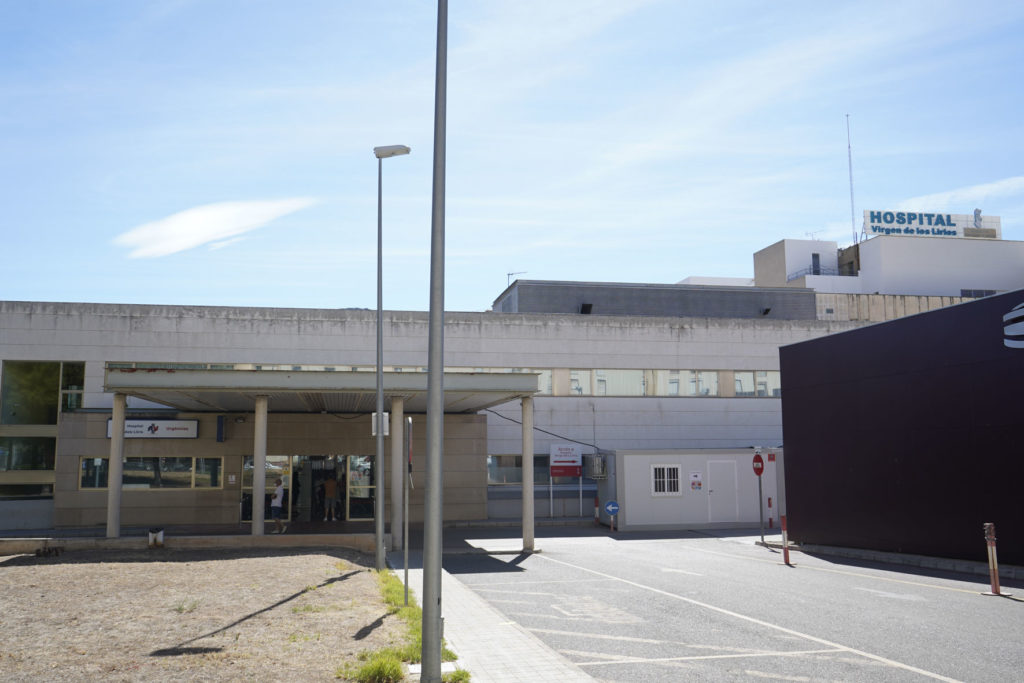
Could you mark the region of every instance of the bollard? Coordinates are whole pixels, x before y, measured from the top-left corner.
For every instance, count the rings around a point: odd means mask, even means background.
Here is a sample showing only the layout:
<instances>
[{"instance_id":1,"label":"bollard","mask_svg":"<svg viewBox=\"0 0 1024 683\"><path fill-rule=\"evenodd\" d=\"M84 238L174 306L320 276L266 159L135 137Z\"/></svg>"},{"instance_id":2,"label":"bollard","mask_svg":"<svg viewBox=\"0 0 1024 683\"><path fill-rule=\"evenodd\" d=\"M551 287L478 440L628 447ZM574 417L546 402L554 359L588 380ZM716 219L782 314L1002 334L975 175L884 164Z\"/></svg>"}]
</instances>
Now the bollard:
<instances>
[{"instance_id":1,"label":"bollard","mask_svg":"<svg viewBox=\"0 0 1024 683\"><path fill-rule=\"evenodd\" d=\"M788 543L787 531L786 516L782 514L780 517L782 536L784 562L787 566L791 566L790 561Z\"/></svg>"},{"instance_id":2,"label":"bollard","mask_svg":"<svg viewBox=\"0 0 1024 683\"><path fill-rule=\"evenodd\" d=\"M1000 591L995 529L994 523L984 523L983 528L987 545L989 568L990 574L991 592L983 594L999 596L1002 595Z\"/></svg>"},{"instance_id":3,"label":"bollard","mask_svg":"<svg viewBox=\"0 0 1024 683\"><path fill-rule=\"evenodd\" d=\"M773 528L773 515L771 511L772 507L772 498L770 495L768 498L768 502L767 506L769 510L768 528L770 529Z\"/></svg>"},{"instance_id":4,"label":"bollard","mask_svg":"<svg viewBox=\"0 0 1024 683\"><path fill-rule=\"evenodd\" d=\"M595 493L594 521L595 525L600 525L599 504L599 497Z\"/></svg>"}]
</instances>

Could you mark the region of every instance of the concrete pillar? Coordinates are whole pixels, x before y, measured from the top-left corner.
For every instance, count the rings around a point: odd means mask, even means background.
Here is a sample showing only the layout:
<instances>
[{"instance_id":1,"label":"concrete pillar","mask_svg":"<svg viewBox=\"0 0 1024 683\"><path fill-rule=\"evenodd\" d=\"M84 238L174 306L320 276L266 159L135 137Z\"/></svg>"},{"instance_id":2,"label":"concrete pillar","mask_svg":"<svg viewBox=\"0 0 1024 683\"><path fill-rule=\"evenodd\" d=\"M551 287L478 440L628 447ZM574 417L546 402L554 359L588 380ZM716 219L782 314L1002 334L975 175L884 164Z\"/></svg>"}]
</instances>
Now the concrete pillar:
<instances>
[{"instance_id":1,"label":"concrete pillar","mask_svg":"<svg viewBox=\"0 0 1024 683\"><path fill-rule=\"evenodd\" d=\"M122 393L115 393L113 399L111 430L110 457L108 463L107 525L106 537L111 538L120 538L123 473L124 441L126 404L126 395Z\"/></svg>"},{"instance_id":2,"label":"concrete pillar","mask_svg":"<svg viewBox=\"0 0 1024 683\"><path fill-rule=\"evenodd\" d=\"M405 473L407 469L405 465L404 430L404 398L391 398L391 423L390 427L391 453L390 473L391 477L391 513L390 517L391 533L391 550L397 550L403 548L403 487Z\"/></svg>"},{"instance_id":3,"label":"concrete pillar","mask_svg":"<svg viewBox=\"0 0 1024 683\"><path fill-rule=\"evenodd\" d=\"M266 461L267 445L268 396L257 396L255 400L254 413L254 436L252 506L252 535L259 536L264 534L265 522Z\"/></svg>"},{"instance_id":4,"label":"concrete pillar","mask_svg":"<svg viewBox=\"0 0 1024 683\"><path fill-rule=\"evenodd\" d=\"M523 552L533 552L535 543L534 532L534 469L533 460L534 450L533 427L534 420L533 397L523 397L522 402L522 506Z\"/></svg>"}]
</instances>

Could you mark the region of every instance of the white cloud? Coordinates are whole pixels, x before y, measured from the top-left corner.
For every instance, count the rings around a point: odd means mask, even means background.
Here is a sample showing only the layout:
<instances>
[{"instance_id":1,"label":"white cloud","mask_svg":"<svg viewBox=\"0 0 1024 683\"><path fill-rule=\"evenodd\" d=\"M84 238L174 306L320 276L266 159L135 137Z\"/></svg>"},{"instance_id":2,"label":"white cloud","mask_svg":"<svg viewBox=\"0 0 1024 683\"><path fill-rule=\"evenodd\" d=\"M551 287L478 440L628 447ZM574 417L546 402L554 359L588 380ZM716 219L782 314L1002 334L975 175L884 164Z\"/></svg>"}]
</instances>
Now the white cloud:
<instances>
[{"instance_id":1,"label":"white cloud","mask_svg":"<svg viewBox=\"0 0 1024 683\"><path fill-rule=\"evenodd\" d=\"M920 209L928 209L941 210L951 208L959 208L967 212L969 205L979 203L985 200L996 198L1024 195L1024 176L1016 176L989 183L970 186L944 192L910 198L898 204L897 209L909 210Z\"/></svg>"},{"instance_id":2,"label":"white cloud","mask_svg":"<svg viewBox=\"0 0 1024 683\"><path fill-rule=\"evenodd\" d=\"M115 237L113 243L119 246L132 248L129 258L151 258L165 256L210 243L215 247L224 246L241 235L261 227L281 217L315 204L316 200L309 198L293 198L281 200L262 200L215 203L192 208L159 220L141 225Z\"/></svg>"}]
</instances>

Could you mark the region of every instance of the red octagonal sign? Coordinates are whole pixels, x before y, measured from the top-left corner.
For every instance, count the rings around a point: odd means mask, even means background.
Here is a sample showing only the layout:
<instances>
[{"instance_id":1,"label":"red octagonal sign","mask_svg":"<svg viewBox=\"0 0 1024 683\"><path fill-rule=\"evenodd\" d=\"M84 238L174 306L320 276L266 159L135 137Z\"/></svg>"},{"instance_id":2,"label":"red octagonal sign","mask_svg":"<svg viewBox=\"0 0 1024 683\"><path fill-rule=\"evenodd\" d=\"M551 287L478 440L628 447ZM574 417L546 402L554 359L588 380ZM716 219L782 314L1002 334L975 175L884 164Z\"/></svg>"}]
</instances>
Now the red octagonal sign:
<instances>
[{"instance_id":1,"label":"red octagonal sign","mask_svg":"<svg viewBox=\"0 0 1024 683\"><path fill-rule=\"evenodd\" d=\"M764 468L764 462L762 456L759 454L755 454L753 460L753 469L755 474L759 477L762 475Z\"/></svg>"}]
</instances>

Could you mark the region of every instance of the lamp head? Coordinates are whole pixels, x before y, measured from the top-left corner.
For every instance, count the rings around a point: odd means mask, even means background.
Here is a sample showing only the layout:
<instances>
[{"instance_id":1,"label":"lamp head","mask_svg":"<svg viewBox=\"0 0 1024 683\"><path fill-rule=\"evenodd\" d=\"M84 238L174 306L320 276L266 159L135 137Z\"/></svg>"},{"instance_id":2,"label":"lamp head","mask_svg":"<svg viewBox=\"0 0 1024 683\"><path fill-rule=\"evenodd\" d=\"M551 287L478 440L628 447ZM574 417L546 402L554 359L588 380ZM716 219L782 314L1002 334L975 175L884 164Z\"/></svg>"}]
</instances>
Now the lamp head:
<instances>
[{"instance_id":1,"label":"lamp head","mask_svg":"<svg viewBox=\"0 0 1024 683\"><path fill-rule=\"evenodd\" d=\"M384 146L374 147L374 154L379 159L387 158L400 155L405 155L410 153L410 147L403 145L390 145L388 146Z\"/></svg>"}]
</instances>

